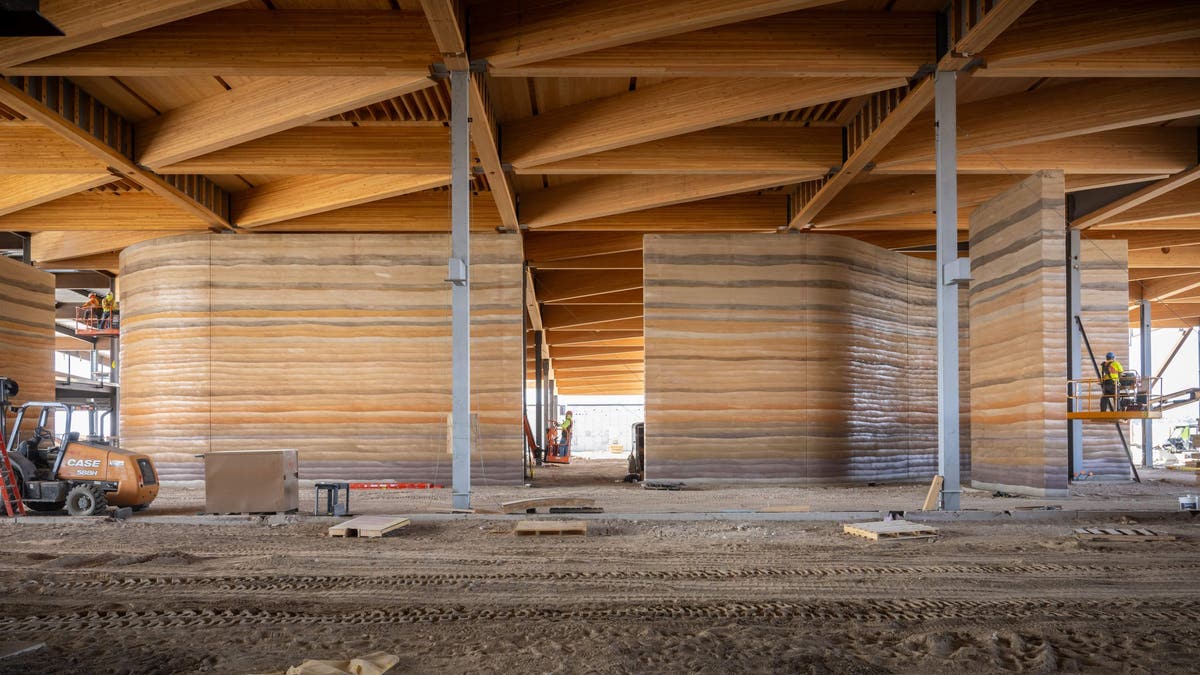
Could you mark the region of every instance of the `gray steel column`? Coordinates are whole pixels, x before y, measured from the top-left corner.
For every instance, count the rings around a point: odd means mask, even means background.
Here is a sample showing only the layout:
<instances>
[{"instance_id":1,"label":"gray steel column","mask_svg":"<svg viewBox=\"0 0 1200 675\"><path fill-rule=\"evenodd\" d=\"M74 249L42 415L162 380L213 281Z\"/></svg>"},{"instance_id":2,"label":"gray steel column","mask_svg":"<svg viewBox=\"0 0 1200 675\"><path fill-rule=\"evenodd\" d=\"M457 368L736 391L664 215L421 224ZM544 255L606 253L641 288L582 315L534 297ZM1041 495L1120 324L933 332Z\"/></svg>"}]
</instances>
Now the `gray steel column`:
<instances>
[{"instance_id":1,"label":"gray steel column","mask_svg":"<svg viewBox=\"0 0 1200 675\"><path fill-rule=\"evenodd\" d=\"M956 147L956 72L937 71L935 78L936 177L937 341L938 385L938 473L943 476L942 510L960 511L960 476L959 421L960 407L959 384L959 340L958 283L949 279L948 269L958 262L958 209Z\"/></svg>"},{"instance_id":2,"label":"gray steel column","mask_svg":"<svg viewBox=\"0 0 1200 675\"><path fill-rule=\"evenodd\" d=\"M470 363L469 231L470 167L468 113L469 71L453 71L450 76L451 86L451 214L452 218L450 271L448 279L452 285L452 505L458 509L469 509L471 493L471 426Z\"/></svg>"},{"instance_id":3,"label":"gray steel column","mask_svg":"<svg viewBox=\"0 0 1200 675\"><path fill-rule=\"evenodd\" d=\"M1141 354L1139 371L1142 377L1150 377L1153 372L1152 357L1152 337L1150 300L1142 299L1139 303L1139 312L1141 336ZM1141 421L1142 433L1143 467L1153 467L1153 439L1152 420L1144 419ZM1147 404L1149 404L1149 396L1147 396ZM1148 395L1152 392L1147 391Z\"/></svg>"},{"instance_id":4,"label":"gray steel column","mask_svg":"<svg viewBox=\"0 0 1200 675\"><path fill-rule=\"evenodd\" d=\"M535 422L534 437L536 442L540 445L544 443L545 430L544 391L544 366L542 356L543 335L541 331L534 331L536 396L535 403Z\"/></svg>"},{"instance_id":5,"label":"gray steel column","mask_svg":"<svg viewBox=\"0 0 1200 675\"><path fill-rule=\"evenodd\" d=\"M1068 292L1067 333L1067 371L1069 380L1082 380L1082 340L1076 319L1081 313L1081 269L1080 264L1081 242L1081 231L1068 228L1067 244ZM1068 420L1069 474L1072 478L1083 470L1083 453L1082 420ZM1069 411L1079 411L1080 402L1074 399L1068 399Z\"/></svg>"}]
</instances>

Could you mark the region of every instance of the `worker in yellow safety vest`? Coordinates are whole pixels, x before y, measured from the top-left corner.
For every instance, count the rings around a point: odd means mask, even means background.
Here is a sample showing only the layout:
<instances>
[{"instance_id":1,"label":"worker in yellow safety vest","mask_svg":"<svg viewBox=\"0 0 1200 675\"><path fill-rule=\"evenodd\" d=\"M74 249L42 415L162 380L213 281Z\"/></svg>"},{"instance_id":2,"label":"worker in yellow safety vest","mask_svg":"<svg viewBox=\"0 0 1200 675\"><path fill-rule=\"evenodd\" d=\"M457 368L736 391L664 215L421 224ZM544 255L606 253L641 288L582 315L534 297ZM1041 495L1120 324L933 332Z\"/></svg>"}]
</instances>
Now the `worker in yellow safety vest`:
<instances>
[{"instance_id":1,"label":"worker in yellow safety vest","mask_svg":"<svg viewBox=\"0 0 1200 675\"><path fill-rule=\"evenodd\" d=\"M1105 359L1101 364L1101 385L1102 389L1101 406L1101 411L1116 411L1116 398L1118 381L1123 370L1122 365L1117 361L1113 352L1109 352L1105 355Z\"/></svg>"},{"instance_id":2,"label":"worker in yellow safety vest","mask_svg":"<svg viewBox=\"0 0 1200 675\"><path fill-rule=\"evenodd\" d=\"M115 299L114 294L110 291L101 301L101 307L102 311L101 320L101 328L109 328L113 326L114 319L113 316L116 310L117 303Z\"/></svg>"}]
</instances>

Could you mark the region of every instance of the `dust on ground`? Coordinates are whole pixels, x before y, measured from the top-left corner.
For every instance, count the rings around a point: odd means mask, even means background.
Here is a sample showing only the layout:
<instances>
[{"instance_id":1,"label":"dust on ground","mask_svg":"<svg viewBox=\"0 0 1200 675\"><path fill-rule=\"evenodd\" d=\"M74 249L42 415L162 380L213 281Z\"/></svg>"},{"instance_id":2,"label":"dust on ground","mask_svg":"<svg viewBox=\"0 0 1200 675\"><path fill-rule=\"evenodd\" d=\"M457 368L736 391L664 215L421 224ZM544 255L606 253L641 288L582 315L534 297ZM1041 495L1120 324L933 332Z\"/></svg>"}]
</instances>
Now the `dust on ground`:
<instances>
[{"instance_id":1,"label":"dust on ground","mask_svg":"<svg viewBox=\"0 0 1200 675\"><path fill-rule=\"evenodd\" d=\"M659 673L967 673L1034 672L1192 673L1200 650L1200 529L1174 498L1189 488L1162 482L1092 484L1062 504L1069 510L1088 504L1099 510L1160 508L1160 514L1051 521L942 522L938 539L880 544L843 534L837 521L726 519L663 520L650 512L732 510L805 503L815 510L914 508L924 499L924 485L805 489L778 486L651 493L633 485L583 480L591 470L580 464L552 469L564 484L479 490L477 502L594 491L599 506L630 515L590 519L587 537L516 537L513 520L483 515L453 518L418 515L449 505L448 491L356 493L355 511L413 513L413 525L381 540L328 538L329 520L305 516L228 521L134 516L131 520L50 518L0 525L0 625L6 640L47 643L40 651L0 661L0 673L238 673L279 671L310 658L346 658L381 650L401 656L398 672ZM1078 525L1147 527L1180 540L1122 544L1079 542L1069 534ZM203 508L203 490L171 488L149 513L194 513ZM994 510L1042 501L968 493L963 502Z\"/></svg>"}]
</instances>

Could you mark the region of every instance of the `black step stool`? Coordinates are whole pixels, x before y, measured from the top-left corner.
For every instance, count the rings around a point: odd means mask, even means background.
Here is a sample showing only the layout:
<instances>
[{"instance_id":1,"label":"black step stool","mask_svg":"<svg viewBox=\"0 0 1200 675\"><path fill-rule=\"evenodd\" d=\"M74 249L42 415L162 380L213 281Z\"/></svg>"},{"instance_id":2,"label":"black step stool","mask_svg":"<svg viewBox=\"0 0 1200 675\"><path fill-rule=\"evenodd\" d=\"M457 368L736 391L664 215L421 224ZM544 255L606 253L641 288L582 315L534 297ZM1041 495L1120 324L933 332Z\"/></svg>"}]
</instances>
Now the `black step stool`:
<instances>
[{"instance_id":1,"label":"black step stool","mask_svg":"<svg viewBox=\"0 0 1200 675\"><path fill-rule=\"evenodd\" d=\"M315 496L314 515L343 516L349 515L350 495L350 485L346 482L333 482L329 483L315 483ZM324 508L322 508L322 496L324 492ZM340 500L340 495L344 493L344 500Z\"/></svg>"}]
</instances>

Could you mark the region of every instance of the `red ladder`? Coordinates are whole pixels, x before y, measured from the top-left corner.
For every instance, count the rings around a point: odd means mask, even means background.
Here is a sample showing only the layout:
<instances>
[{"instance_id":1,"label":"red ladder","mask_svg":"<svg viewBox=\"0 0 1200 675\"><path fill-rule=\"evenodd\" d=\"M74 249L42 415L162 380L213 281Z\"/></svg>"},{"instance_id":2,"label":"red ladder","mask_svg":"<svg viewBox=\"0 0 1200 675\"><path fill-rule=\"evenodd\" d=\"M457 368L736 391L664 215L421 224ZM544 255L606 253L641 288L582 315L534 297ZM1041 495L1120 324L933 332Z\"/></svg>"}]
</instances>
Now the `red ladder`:
<instances>
[{"instance_id":1,"label":"red ladder","mask_svg":"<svg viewBox=\"0 0 1200 675\"><path fill-rule=\"evenodd\" d=\"M9 457L8 451L3 439L0 439L0 498L3 502L6 513L10 517L27 514L20 494L20 489L16 482L14 472Z\"/></svg>"}]
</instances>

